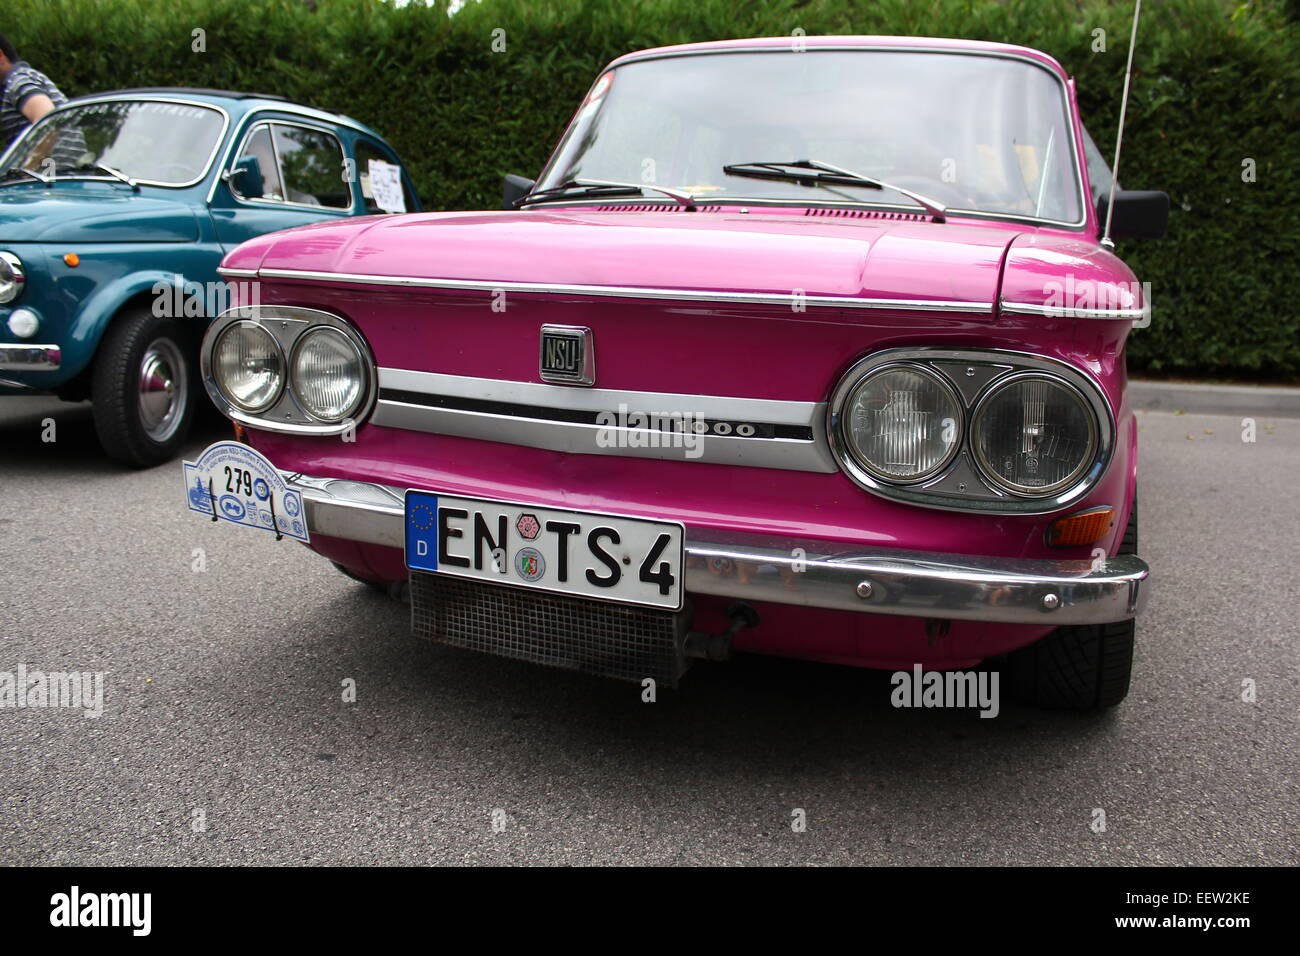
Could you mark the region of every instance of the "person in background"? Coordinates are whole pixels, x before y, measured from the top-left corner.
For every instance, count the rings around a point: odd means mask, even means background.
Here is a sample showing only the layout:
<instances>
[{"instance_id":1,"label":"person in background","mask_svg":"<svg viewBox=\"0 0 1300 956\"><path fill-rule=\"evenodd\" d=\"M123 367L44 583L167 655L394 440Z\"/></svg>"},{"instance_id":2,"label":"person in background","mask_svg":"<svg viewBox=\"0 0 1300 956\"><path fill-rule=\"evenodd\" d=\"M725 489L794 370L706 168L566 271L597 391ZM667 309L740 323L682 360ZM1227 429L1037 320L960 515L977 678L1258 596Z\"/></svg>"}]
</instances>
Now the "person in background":
<instances>
[{"instance_id":1,"label":"person in background","mask_svg":"<svg viewBox=\"0 0 1300 956\"><path fill-rule=\"evenodd\" d=\"M49 78L20 59L13 45L4 35L0 34L0 135L0 152L7 148L25 129L55 108L68 100Z\"/></svg>"}]
</instances>

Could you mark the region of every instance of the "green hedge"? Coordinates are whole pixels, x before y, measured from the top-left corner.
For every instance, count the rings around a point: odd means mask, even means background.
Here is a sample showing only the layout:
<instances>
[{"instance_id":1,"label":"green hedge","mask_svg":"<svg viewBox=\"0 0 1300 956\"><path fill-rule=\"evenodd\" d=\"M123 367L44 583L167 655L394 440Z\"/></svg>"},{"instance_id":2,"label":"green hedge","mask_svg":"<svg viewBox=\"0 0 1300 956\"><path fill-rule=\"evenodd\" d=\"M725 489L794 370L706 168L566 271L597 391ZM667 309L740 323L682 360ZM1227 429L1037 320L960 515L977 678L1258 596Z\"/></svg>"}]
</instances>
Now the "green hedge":
<instances>
[{"instance_id":1,"label":"green hedge","mask_svg":"<svg viewBox=\"0 0 1300 956\"><path fill-rule=\"evenodd\" d=\"M395 6L385 0L6 0L2 27L24 56L71 94L136 85L191 85L273 92L360 118L388 136L401 151L429 208L496 207L502 173L538 171L598 69L617 54L648 46L728 37L831 33L946 35L1020 43L1046 50L1077 77L1086 122L1105 154L1112 151L1133 4L1090 0L773 0L481 0L448 17L444 4ZM1122 245L1120 252L1153 288L1155 320L1132 338L1132 365L1152 372L1293 380L1300 377L1300 313L1288 291L1300 254L1300 194L1293 180L1300 158L1300 33L1295 0L1158 0L1145 4L1121 180L1133 188L1162 188L1174 198L1169 239ZM1107 53L1093 53L1093 30L1106 30ZM1254 159L1257 182L1242 182L1243 160ZM191 52L195 29L205 30L206 53ZM505 52L493 52L493 30L504 30Z\"/></svg>"}]
</instances>

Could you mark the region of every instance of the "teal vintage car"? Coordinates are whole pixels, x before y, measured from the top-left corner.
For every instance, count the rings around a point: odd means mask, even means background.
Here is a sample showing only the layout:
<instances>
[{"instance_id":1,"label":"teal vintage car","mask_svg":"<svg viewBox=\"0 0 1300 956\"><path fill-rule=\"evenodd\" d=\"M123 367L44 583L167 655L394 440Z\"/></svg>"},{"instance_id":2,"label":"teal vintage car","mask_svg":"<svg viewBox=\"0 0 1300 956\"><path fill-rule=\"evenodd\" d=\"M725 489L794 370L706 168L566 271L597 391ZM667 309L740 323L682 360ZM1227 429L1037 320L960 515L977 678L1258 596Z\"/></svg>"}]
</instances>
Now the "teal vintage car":
<instances>
[{"instance_id":1,"label":"teal vintage car","mask_svg":"<svg viewBox=\"0 0 1300 956\"><path fill-rule=\"evenodd\" d=\"M182 88L117 90L78 98L42 118L0 156L0 395L52 393L71 401L92 400L95 428L106 453L129 466L144 467L172 459L186 437L202 387L195 357L208 320L225 309L231 289L215 272L224 253L257 235L317 221L419 210L418 200L396 151L375 131L349 118L266 95Z\"/></svg>"}]
</instances>

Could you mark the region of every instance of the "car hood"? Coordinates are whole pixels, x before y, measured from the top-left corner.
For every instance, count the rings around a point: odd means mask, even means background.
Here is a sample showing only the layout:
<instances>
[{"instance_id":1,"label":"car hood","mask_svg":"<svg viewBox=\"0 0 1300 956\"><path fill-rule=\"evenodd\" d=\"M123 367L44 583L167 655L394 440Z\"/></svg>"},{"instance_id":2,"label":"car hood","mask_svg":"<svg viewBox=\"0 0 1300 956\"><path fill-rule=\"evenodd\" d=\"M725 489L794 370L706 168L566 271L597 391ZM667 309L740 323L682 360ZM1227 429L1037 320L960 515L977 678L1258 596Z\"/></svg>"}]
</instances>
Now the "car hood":
<instances>
[{"instance_id":1,"label":"car hood","mask_svg":"<svg viewBox=\"0 0 1300 956\"><path fill-rule=\"evenodd\" d=\"M61 182L48 187L38 183L0 186L0 242L90 243L95 242L192 242L200 235L192 207L180 201L131 192L125 185L97 183Z\"/></svg>"},{"instance_id":2,"label":"car hood","mask_svg":"<svg viewBox=\"0 0 1300 956\"><path fill-rule=\"evenodd\" d=\"M1024 227L956 219L938 225L918 216L852 210L703 207L697 213L644 205L634 212L614 207L577 209L425 214L372 218L297 228L247 242L226 257L226 268L339 273L370 277L399 276L504 285L608 286L701 292L768 292L778 296L834 296L991 303L996 296L1004 250Z\"/></svg>"}]
</instances>

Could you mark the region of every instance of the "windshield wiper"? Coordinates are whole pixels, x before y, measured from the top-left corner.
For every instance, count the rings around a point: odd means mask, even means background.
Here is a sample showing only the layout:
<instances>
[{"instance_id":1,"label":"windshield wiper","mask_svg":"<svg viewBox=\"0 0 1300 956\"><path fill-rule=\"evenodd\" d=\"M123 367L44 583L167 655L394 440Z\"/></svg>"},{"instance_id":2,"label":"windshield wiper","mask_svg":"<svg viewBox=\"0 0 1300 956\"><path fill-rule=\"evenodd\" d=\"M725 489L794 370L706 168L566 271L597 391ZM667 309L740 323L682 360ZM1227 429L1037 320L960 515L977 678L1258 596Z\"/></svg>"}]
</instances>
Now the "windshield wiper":
<instances>
[{"instance_id":1,"label":"windshield wiper","mask_svg":"<svg viewBox=\"0 0 1300 956\"><path fill-rule=\"evenodd\" d=\"M675 200L690 212L696 210L694 198L684 191L648 184L586 179L576 179L566 181L556 186L533 192L515 201L515 208L538 202L586 197L609 197L641 194L647 190L664 194Z\"/></svg>"},{"instance_id":2,"label":"windshield wiper","mask_svg":"<svg viewBox=\"0 0 1300 956\"><path fill-rule=\"evenodd\" d=\"M100 163L90 163L71 168L73 172L80 170L98 170L104 172L128 185L133 191L140 192L140 187L137 181L133 178L113 167ZM78 178L76 177L63 177L66 178Z\"/></svg>"},{"instance_id":3,"label":"windshield wiper","mask_svg":"<svg viewBox=\"0 0 1300 956\"><path fill-rule=\"evenodd\" d=\"M11 175L17 173L24 174L48 186L53 182L52 178L44 176L34 171L21 166L15 166L5 171L2 178L7 178Z\"/></svg>"},{"instance_id":4,"label":"windshield wiper","mask_svg":"<svg viewBox=\"0 0 1300 956\"><path fill-rule=\"evenodd\" d=\"M806 186L840 185L892 190L905 196L924 208L930 213L934 222L945 222L947 207L942 203L920 194L887 182L814 160L805 159L788 162L751 162L727 165L722 168L724 173L737 176L793 182Z\"/></svg>"}]
</instances>

